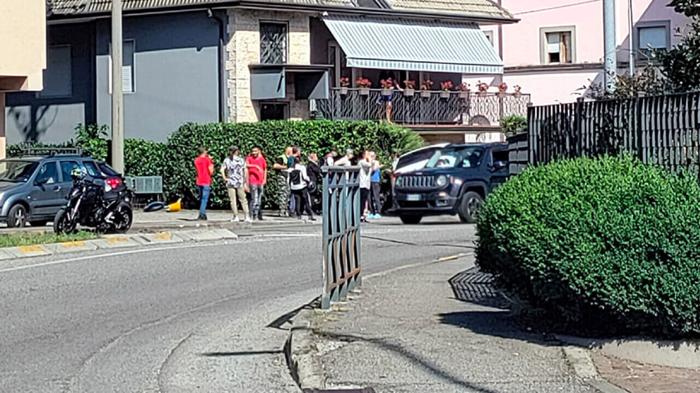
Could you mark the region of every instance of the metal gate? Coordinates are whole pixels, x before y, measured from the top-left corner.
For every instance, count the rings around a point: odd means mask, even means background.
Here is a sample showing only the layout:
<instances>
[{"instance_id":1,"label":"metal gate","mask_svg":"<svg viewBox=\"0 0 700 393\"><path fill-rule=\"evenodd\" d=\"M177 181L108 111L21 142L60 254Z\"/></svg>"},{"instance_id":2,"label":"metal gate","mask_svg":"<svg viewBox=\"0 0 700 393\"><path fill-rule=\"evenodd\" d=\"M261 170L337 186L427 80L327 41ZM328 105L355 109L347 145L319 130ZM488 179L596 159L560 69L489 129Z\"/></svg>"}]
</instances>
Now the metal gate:
<instances>
[{"instance_id":1,"label":"metal gate","mask_svg":"<svg viewBox=\"0 0 700 393\"><path fill-rule=\"evenodd\" d=\"M323 275L324 287L321 303L322 309L328 309L332 301L338 301L344 299L348 292L360 284L361 264L360 230L361 218L359 175L360 167L323 167L322 228Z\"/></svg>"}]
</instances>

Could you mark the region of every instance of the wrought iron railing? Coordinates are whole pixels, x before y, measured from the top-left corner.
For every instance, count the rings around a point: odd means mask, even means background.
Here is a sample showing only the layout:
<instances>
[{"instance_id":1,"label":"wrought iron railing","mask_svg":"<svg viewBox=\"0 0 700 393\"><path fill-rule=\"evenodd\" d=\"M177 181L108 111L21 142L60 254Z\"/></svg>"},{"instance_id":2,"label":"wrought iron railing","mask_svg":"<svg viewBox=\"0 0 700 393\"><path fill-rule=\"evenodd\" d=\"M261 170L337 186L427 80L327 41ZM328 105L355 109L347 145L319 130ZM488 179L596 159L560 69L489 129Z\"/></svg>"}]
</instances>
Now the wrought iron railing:
<instances>
[{"instance_id":1,"label":"wrought iron railing","mask_svg":"<svg viewBox=\"0 0 700 393\"><path fill-rule=\"evenodd\" d=\"M530 94L510 94L461 92L453 91L448 92L438 91L400 91L396 90L391 92L391 101L393 105L392 121L401 124L425 125L436 124L460 124L497 125L504 116L519 115L526 116L530 98ZM337 88L332 90L330 98L326 100L316 100L316 110L322 118L337 120L384 120L386 116L386 108L387 102L382 89L369 89Z\"/></svg>"}]
</instances>

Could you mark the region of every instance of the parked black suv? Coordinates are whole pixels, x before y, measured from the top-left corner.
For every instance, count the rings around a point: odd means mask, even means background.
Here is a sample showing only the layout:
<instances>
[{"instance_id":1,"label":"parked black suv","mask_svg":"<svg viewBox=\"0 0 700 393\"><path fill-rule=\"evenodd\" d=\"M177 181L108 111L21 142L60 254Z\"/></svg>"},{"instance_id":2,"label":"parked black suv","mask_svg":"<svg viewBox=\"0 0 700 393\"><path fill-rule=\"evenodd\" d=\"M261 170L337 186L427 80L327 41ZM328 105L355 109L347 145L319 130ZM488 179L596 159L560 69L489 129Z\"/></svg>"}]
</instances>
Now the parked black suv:
<instances>
[{"instance_id":1,"label":"parked black suv","mask_svg":"<svg viewBox=\"0 0 700 393\"><path fill-rule=\"evenodd\" d=\"M41 154L36 151L20 157L0 160L0 222L7 223L8 227L22 227L28 224L35 226L44 226L47 222L52 221L59 209L65 206L67 196L72 186L71 172L75 168L81 169L91 178L105 186L106 192L118 192L123 190L126 186L121 175L105 163L83 155L79 152L63 154L51 151L47 154Z\"/></svg>"},{"instance_id":2,"label":"parked black suv","mask_svg":"<svg viewBox=\"0 0 700 393\"><path fill-rule=\"evenodd\" d=\"M487 195L497 186L508 178L508 155L507 144L497 144L472 144L448 145L436 150L422 169L409 173L400 174L396 179L393 194L393 206L391 213L400 217L404 224L418 224L424 216L447 215L459 215L462 222L475 223L478 211Z\"/></svg>"}]
</instances>

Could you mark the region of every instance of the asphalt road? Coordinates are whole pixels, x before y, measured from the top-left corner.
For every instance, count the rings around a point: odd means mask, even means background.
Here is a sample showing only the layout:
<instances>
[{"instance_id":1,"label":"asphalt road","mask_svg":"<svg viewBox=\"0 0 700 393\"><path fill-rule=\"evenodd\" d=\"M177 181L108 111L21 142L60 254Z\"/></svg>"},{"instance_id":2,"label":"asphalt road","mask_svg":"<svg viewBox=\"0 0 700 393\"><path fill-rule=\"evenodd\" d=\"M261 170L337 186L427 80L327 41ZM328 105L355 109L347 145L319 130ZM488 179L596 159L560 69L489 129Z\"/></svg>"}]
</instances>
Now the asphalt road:
<instances>
[{"instance_id":1,"label":"asphalt road","mask_svg":"<svg viewBox=\"0 0 700 393\"><path fill-rule=\"evenodd\" d=\"M281 350L288 328L279 317L313 299L321 291L320 238L313 227L280 233L269 228L262 236L243 238L239 241L181 245L170 247L75 255L59 259L36 258L0 267L0 392L298 392L287 372ZM439 220L412 227L399 225L396 220L366 226L362 243L365 275L471 251L467 235L474 227Z\"/></svg>"}]
</instances>

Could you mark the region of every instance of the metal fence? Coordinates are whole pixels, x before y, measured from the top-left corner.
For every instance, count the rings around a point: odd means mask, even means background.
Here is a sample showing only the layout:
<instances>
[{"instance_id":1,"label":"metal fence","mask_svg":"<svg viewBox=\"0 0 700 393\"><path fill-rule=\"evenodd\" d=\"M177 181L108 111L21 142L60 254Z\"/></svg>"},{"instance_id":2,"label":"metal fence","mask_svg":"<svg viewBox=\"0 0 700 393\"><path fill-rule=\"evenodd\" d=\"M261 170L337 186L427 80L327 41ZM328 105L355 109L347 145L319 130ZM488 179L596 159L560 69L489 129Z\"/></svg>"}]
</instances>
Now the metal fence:
<instances>
[{"instance_id":1,"label":"metal fence","mask_svg":"<svg viewBox=\"0 0 700 393\"><path fill-rule=\"evenodd\" d=\"M633 99L586 102L530 107L528 113L529 132L528 139L530 164L540 164L559 159L583 156L613 155L625 152L636 156L644 162L659 165L672 171L687 169L700 174L700 92L682 94L642 97Z\"/></svg>"},{"instance_id":2,"label":"metal fence","mask_svg":"<svg viewBox=\"0 0 700 393\"><path fill-rule=\"evenodd\" d=\"M346 297L347 293L361 283L361 242L360 235L361 215L359 177L359 167L323 167L322 228L323 276L324 288L320 306L325 309L330 307L331 302L341 300Z\"/></svg>"},{"instance_id":3,"label":"metal fence","mask_svg":"<svg viewBox=\"0 0 700 393\"><path fill-rule=\"evenodd\" d=\"M426 125L433 124L465 124L478 123L479 125L498 124L501 118L510 115L526 115L530 98L529 94L518 94L472 93L451 91L447 92L435 91L415 91L409 94L405 91L392 91L393 114L392 121L401 124ZM387 114L382 89L333 89L329 99L316 101L317 110L323 118L335 120L383 120Z\"/></svg>"}]
</instances>

